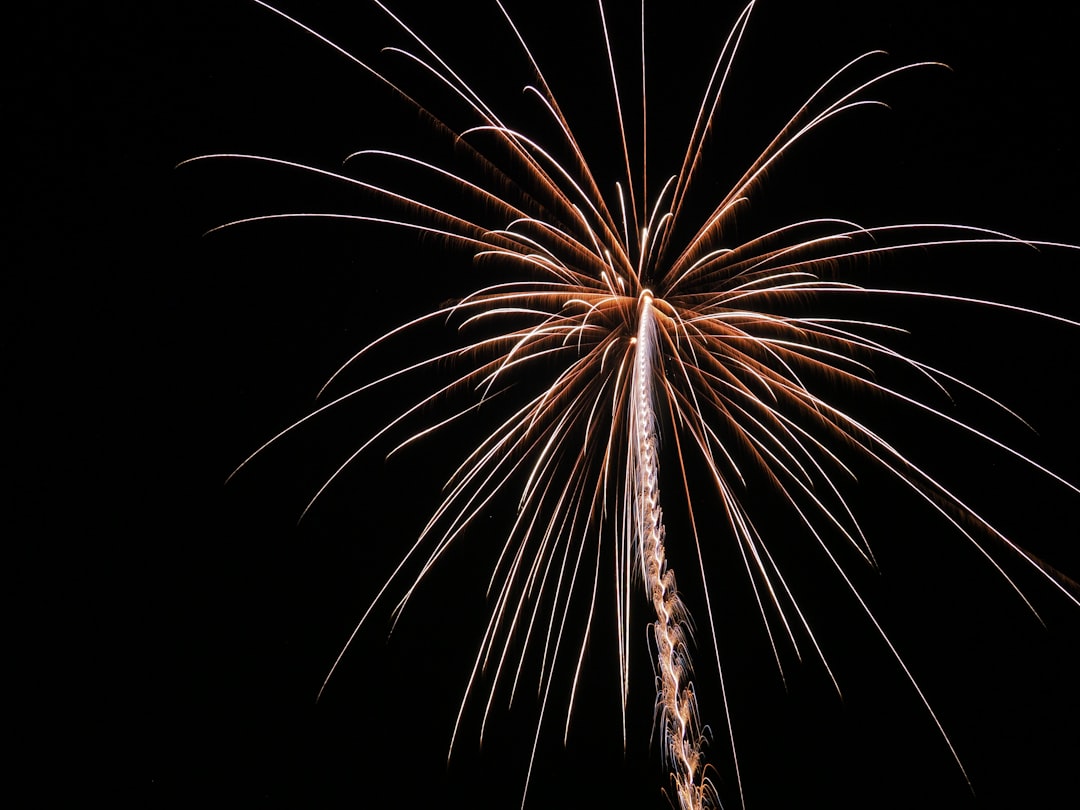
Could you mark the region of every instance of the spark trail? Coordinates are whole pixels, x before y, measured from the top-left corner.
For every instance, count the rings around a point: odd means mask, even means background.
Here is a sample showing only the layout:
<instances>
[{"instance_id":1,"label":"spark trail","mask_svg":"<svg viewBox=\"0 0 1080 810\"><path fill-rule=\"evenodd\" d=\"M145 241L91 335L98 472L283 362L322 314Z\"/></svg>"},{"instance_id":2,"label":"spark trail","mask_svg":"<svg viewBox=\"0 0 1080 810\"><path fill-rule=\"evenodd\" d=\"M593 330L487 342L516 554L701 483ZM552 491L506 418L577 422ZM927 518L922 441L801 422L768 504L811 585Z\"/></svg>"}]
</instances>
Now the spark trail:
<instances>
[{"instance_id":1,"label":"spark trail","mask_svg":"<svg viewBox=\"0 0 1080 810\"><path fill-rule=\"evenodd\" d=\"M681 807L688 810L717 807L719 802L711 782L704 776L703 739L694 688L690 680L691 664L684 627L685 608L676 588L674 572L668 567L664 545L665 534L659 491L658 435L652 401L656 360L655 327L652 294L646 290L641 293L635 347L633 415L632 420L635 452L636 490L634 494L636 531L639 539L645 586L650 596L656 616L653 628L656 647L658 678L660 682L657 699L663 730L665 758L671 769L673 787Z\"/></svg>"}]
</instances>

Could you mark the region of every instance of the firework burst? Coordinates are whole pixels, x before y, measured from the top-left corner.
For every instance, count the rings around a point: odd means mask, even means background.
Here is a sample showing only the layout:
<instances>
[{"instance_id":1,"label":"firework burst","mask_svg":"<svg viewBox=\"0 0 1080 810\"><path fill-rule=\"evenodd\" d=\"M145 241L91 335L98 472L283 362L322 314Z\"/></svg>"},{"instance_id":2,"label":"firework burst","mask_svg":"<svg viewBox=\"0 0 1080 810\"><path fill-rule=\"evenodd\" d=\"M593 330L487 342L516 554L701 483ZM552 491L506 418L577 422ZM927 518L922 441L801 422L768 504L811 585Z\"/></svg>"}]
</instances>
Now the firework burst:
<instances>
[{"instance_id":1,"label":"firework burst","mask_svg":"<svg viewBox=\"0 0 1080 810\"><path fill-rule=\"evenodd\" d=\"M931 248L1072 249L981 228L937 222L879 226L821 215L750 232L764 183L780 161L831 122L880 105L878 93L901 74L941 69L937 63L893 63L880 51L859 55L825 78L724 191L716 194L710 149L754 3L744 8L723 40L677 160L655 181L650 174L650 114L663 105L645 92L649 52L643 3L632 53L640 69L624 73L607 8L598 2L597 40L605 58L604 92L613 107L620 179L609 185L596 170L522 31L502 3L495 4L530 76L524 94L534 108L525 125L500 113L428 40L381 2L372 3L402 38L384 54L390 67L375 67L280 11L255 0L340 52L417 113L435 147L424 153L390 148L366 149L349 156L347 173L257 154L210 155L312 174L355 191L362 212L268 214L228 223L322 218L402 228L472 255L485 280L480 287L383 335L362 349L325 385L326 403L270 440L254 454L325 414L411 377L438 381L350 452L314 495L309 508L374 444L396 437L392 453L485 415L487 427L450 476L428 522L358 622L357 633L375 607L394 594L398 614L437 564L497 499L515 499L517 516L490 568L490 614L454 726L451 747L458 741L468 705L482 705L481 737L498 693L516 696L527 684L540 695L532 757L558 688L567 690L569 707L557 723L567 736L590 639L615 616L624 738L641 591L649 598L658 733L674 796L683 808L720 805L703 757L708 735L698 715L690 658L691 614L719 677L720 717L712 718L712 751L727 760L741 795L734 723L707 558L721 535L735 549L780 671L791 658L817 658L839 692L840 684L782 561L791 537L772 539L752 498L766 489L837 576L908 682L962 772L961 761L927 697L856 584L853 568L877 563L850 486L861 468L875 467L949 524L1034 612L1012 572L1018 563L1079 605L1062 578L1010 540L846 403L859 394L918 412L978 439L1076 493L1078 487L937 404L952 390L1009 411L986 393L893 347L901 329L860 315L850 302L908 300L975 306L1078 326L1075 321L1004 303L851 281L871 264ZM356 387L345 382L358 363L441 322L453 324L458 342L433 349L422 340L416 361ZM666 546L662 504L682 512L687 559L676 559ZM674 581L675 566L701 597L688 612Z\"/></svg>"}]
</instances>

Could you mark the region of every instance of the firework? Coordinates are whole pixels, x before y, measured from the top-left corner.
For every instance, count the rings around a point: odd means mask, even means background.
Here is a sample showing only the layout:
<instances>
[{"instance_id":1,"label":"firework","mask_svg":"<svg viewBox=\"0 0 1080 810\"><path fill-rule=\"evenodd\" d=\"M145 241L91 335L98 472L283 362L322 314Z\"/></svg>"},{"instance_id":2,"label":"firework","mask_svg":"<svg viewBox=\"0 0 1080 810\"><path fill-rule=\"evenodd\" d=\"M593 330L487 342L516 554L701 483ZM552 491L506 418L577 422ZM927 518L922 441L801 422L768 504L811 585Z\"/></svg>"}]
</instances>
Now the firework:
<instances>
[{"instance_id":1,"label":"firework","mask_svg":"<svg viewBox=\"0 0 1080 810\"><path fill-rule=\"evenodd\" d=\"M646 169L652 114L661 105L645 92L649 53L642 10L634 76L623 74L603 3L596 7L620 165L613 185L594 171L572 116L565 114L523 32L502 4L495 4L530 76L524 95L536 106L527 127L504 115L407 23L376 1L402 40L386 54L405 77L351 55L290 16L292 22L338 50L417 112L432 140L447 146L430 157L397 149L366 149L350 156L346 173L261 155L220 154L316 175L356 190L362 212L268 214L234 222L323 218L403 228L472 255L485 280L477 289L372 341L327 382L324 405L274 437L255 453L329 412L413 376L437 381L345 457L312 499L309 509L374 443L397 437L391 453L484 416L487 426L450 476L432 516L362 616L342 655L376 606L394 594L398 614L428 574L496 501L513 498L517 516L491 566L489 615L451 738L458 741L468 705L482 703L481 735L500 690L514 698L528 680L541 698L532 751L547 725L555 687L566 685L569 707L559 725L568 734L588 646L604 612L616 616L619 688L625 717L641 590L651 600L658 726L674 792L683 808L719 803L702 761L706 734L697 713L689 656L690 614L720 677L720 716L711 722L741 792L736 741L707 556L720 531L735 548L778 666L792 654L816 658L840 690L824 649L785 571L783 542L772 539L750 498L766 487L840 580L896 662L962 770L945 728L852 577L855 564L875 566L875 554L845 485L867 464L886 474L955 529L1030 607L1010 568L1017 560L1075 603L1077 599L1055 574L999 531L847 404L853 392L926 414L1015 458L1075 493L1077 487L989 434L951 415L935 396L909 393L898 381L915 380L919 391L958 391L1007 410L989 395L891 346L898 329L851 312L851 301L909 299L989 308L1012 315L1075 322L1022 307L978 299L854 283L849 276L872 263L933 248L1070 249L1067 245L1022 240L999 231L939 222L879 226L821 216L750 231L767 174L828 124L879 104L877 93L902 74L940 69L935 63L895 64L877 51L849 60L819 85L724 192L716 195L709 171L714 132L754 6L747 5L723 40L679 157L656 182ZM416 361L354 388L344 382L361 361L442 321L453 324L459 341L419 355ZM660 492L669 508L684 510L690 559L676 561L666 548ZM701 586L698 609L686 611L673 577L676 563L682 579Z\"/></svg>"}]
</instances>

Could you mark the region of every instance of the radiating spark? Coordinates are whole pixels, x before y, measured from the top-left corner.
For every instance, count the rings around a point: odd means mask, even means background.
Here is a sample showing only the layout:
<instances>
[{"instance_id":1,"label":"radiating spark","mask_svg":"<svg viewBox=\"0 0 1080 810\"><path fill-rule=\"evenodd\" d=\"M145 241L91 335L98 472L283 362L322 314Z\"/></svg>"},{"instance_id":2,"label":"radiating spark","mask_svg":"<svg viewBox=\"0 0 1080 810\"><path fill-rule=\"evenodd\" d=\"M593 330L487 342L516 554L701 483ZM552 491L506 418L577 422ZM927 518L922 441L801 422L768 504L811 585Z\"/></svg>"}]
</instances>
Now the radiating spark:
<instances>
[{"instance_id":1,"label":"radiating spark","mask_svg":"<svg viewBox=\"0 0 1080 810\"><path fill-rule=\"evenodd\" d=\"M688 616L668 565L658 487L660 458L671 459L682 483L736 783L743 799L736 738L702 540L703 503L687 464L695 456L709 475L721 525L736 545L779 669L785 644L800 658L811 648L839 692L840 684L774 553L777 544L762 534L744 497L749 477L762 477L836 572L902 671L961 769L960 757L921 686L855 584L840 552L852 551L868 566L877 563L842 482L853 477L851 460L867 459L924 501L985 557L1034 613L1034 607L1002 564L1013 555L1079 604L1054 571L1017 545L872 428L829 400L836 383L926 414L1005 453L1076 493L1080 488L988 433L877 377L880 364L902 366L945 395L957 386L1015 417L998 399L886 343L898 328L874 320L805 313L853 295L869 298L905 297L982 307L1079 326L1076 320L1014 305L955 295L859 285L836 276L843 270L918 249L981 245L1076 250L1071 244L1023 240L995 230L945 223L868 226L834 216L808 219L749 236L741 234L735 217L751 207L767 172L828 120L884 103L867 95L889 80L941 63L918 62L868 71L886 55L874 50L850 60L818 86L722 197L707 200L709 215L689 222L713 131L755 3L746 4L720 49L675 173L658 184L647 178L646 34L642 2L640 55L641 173L635 172L627 106L604 2L597 2L623 165L609 202L524 35L503 4L495 1L532 74L524 90L557 133L550 140L518 130L402 18L373 0L411 43L383 52L417 66L460 102L470 121L457 128L439 118L380 71L263 0L254 0L341 53L413 106L473 164L465 169L386 149L363 149L349 156L350 167L376 160L415 170L456 189L454 201L411 196L384 185L278 158L233 154L204 156L257 161L347 184L382 207L377 215L334 213L266 214L227 225L300 217L324 217L399 227L444 239L449 248L467 250L498 279L377 339L344 363L327 387L369 352L430 322L448 319L461 331L461 343L344 393L273 437L253 455L331 409L401 377L451 365L453 375L379 428L331 474L305 510L375 441L397 430L407 432L391 453L522 390L451 475L427 524L360 618L326 680L333 674L360 628L402 578L397 617L427 574L494 499L514 493L519 511L491 571L490 612L450 738L454 749L468 704L485 675L490 683L480 722L482 737L500 685L507 681L512 702L526 677L526 652L536 649L540 662L535 685L540 702L526 788L557 674L569 668L568 734L586 647L594 631L602 570L612 570L624 743L630 674L632 590L643 580L653 609L658 719L678 801L685 808L719 804L701 758L704 733L690 679ZM466 401L415 427L432 405L460 396ZM587 615L571 621L571 606L584 588Z\"/></svg>"}]
</instances>

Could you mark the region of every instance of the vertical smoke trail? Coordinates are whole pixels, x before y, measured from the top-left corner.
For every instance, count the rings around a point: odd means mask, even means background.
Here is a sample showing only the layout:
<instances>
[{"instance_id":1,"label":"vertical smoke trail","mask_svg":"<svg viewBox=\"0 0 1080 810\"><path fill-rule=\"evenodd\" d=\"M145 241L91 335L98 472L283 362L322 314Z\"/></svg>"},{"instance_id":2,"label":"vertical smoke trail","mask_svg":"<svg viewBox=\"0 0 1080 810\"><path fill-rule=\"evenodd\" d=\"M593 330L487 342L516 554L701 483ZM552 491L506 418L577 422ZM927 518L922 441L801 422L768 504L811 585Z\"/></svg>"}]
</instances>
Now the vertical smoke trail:
<instances>
[{"instance_id":1,"label":"vertical smoke trail","mask_svg":"<svg viewBox=\"0 0 1080 810\"><path fill-rule=\"evenodd\" d=\"M636 486L635 497L637 534L647 587L656 615L653 627L657 655L658 683L657 708L660 713L665 761L671 769L673 785L681 810L704 810L719 806L711 784L703 775L702 736L693 686L690 680L691 668L684 630L685 608L676 590L674 572L667 567L664 546L665 532L659 499L656 419L653 404L653 369L655 354L655 316L652 293L646 290L640 295L634 371L632 424L634 428Z\"/></svg>"}]
</instances>

